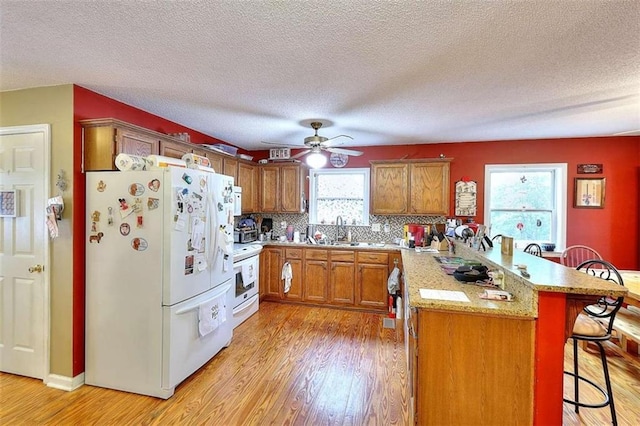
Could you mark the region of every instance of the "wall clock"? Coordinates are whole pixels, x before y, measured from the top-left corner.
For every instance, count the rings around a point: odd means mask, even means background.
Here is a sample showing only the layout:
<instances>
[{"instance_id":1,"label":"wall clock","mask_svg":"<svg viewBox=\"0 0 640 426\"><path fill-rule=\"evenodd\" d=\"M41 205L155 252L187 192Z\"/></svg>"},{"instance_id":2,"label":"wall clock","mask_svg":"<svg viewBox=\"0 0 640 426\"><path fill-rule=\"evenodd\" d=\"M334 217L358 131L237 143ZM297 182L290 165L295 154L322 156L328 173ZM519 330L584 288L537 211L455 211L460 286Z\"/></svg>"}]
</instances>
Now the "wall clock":
<instances>
[{"instance_id":1,"label":"wall clock","mask_svg":"<svg viewBox=\"0 0 640 426\"><path fill-rule=\"evenodd\" d=\"M337 168L340 168L345 166L348 162L349 157L345 154L337 153L333 152L330 156L330 161L333 166Z\"/></svg>"}]
</instances>

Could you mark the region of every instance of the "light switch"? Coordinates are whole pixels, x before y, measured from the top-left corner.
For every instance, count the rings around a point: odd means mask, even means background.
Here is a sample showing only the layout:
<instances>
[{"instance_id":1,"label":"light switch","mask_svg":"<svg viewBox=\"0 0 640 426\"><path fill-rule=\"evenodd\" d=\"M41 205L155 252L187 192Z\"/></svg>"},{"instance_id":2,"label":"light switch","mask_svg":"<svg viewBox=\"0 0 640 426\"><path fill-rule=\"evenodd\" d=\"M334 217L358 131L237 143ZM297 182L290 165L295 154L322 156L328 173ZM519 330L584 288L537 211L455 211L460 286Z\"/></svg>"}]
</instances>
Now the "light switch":
<instances>
[{"instance_id":1,"label":"light switch","mask_svg":"<svg viewBox=\"0 0 640 426\"><path fill-rule=\"evenodd\" d=\"M380 232L381 230L381 225L378 223L374 223L371 228L372 232Z\"/></svg>"}]
</instances>

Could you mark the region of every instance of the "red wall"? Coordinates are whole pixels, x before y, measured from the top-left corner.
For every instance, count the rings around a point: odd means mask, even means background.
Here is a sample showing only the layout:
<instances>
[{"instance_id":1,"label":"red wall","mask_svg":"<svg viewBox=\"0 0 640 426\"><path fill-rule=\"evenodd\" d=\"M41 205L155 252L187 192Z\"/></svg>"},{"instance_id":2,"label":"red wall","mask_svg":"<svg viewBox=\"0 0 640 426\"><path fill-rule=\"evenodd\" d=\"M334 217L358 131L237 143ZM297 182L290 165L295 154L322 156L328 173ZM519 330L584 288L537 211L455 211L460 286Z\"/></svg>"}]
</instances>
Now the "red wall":
<instances>
[{"instance_id":1,"label":"red wall","mask_svg":"<svg viewBox=\"0 0 640 426\"><path fill-rule=\"evenodd\" d=\"M455 182L466 176L478 183L478 213L475 219L481 224L484 220L484 164L535 163L568 163L568 182L567 245L582 244L593 247L620 269L640 269L640 136L613 137L534 140L450 143L370 147L357 147L365 154L359 157L350 157L347 167L369 167L369 160L435 158L441 154L452 159L451 168L450 214L453 218L454 195L453 190ZM582 209L573 207L574 180L576 176L585 177L606 177L605 200L604 209ZM603 163L603 173L596 175L577 175L577 164ZM256 160L268 157L268 151L252 152Z\"/></svg>"}]
</instances>

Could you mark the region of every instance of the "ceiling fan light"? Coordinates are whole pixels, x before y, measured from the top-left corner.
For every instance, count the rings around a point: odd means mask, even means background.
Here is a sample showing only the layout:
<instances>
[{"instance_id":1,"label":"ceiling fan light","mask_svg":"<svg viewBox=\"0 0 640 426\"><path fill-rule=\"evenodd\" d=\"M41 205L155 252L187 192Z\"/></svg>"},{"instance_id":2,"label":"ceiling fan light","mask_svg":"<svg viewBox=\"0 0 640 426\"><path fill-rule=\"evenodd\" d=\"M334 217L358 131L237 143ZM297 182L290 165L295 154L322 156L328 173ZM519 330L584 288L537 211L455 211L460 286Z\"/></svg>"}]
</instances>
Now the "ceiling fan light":
<instances>
[{"instance_id":1,"label":"ceiling fan light","mask_svg":"<svg viewBox=\"0 0 640 426\"><path fill-rule=\"evenodd\" d=\"M318 152L313 152L306 157L306 162L308 166L314 169L323 167L326 164L327 160L325 156Z\"/></svg>"}]
</instances>

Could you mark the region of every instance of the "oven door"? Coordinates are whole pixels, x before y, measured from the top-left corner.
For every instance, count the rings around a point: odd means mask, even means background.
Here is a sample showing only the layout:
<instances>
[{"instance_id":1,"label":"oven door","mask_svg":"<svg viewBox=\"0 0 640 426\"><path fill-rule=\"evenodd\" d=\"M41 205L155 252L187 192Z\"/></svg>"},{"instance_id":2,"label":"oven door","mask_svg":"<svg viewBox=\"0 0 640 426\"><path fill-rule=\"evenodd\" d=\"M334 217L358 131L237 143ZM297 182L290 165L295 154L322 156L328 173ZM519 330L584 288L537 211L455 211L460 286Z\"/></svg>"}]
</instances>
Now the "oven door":
<instances>
[{"instance_id":1,"label":"oven door","mask_svg":"<svg viewBox=\"0 0 640 426\"><path fill-rule=\"evenodd\" d=\"M234 263L235 285L235 297L233 306L234 318L234 327L241 323L258 310L259 274L259 256L255 255Z\"/></svg>"},{"instance_id":2,"label":"oven door","mask_svg":"<svg viewBox=\"0 0 640 426\"><path fill-rule=\"evenodd\" d=\"M235 298L234 307L238 306L252 297L253 295L258 294L258 262L259 256L253 256L248 258L235 263L234 262L235 284Z\"/></svg>"}]
</instances>

